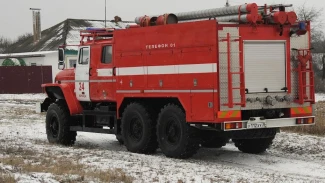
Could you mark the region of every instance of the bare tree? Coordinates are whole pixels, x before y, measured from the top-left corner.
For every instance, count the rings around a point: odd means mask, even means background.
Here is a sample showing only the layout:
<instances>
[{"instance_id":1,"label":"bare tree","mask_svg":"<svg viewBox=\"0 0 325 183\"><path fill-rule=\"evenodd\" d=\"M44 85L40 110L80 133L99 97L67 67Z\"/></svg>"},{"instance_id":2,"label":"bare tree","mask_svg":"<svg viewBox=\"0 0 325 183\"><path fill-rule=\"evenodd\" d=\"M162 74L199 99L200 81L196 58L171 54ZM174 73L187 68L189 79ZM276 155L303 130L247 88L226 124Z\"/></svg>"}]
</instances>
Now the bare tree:
<instances>
[{"instance_id":1,"label":"bare tree","mask_svg":"<svg viewBox=\"0 0 325 183\"><path fill-rule=\"evenodd\" d=\"M18 37L15 41L15 43L16 43L27 40L28 39L32 37L34 35L31 33L25 33L19 36Z\"/></svg>"},{"instance_id":2,"label":"bare tree","mask_svg":"<svg viewBox=\"0 0 325 183\"><path fill-rule=\"evenodd\" d=\"M297 8L296 9L297 16L299 21L310 21L311 23L311 40L312 46L314 49L312 50L314 54L313 57L313 66L315 73L315 88L316 92L325 92L324 81L322 78L325 73L324 67L324 63L322 63L322 60L323 54L320 54L325 52L325 40L324 31L322 30L323 26L322 17L323 19L323 8L315 7L307 7L305 2L303 5Z\"/></svg>"},{"instance_id":3,"label":"bare tree","mask_svg":"<svg viewBox=\"0 0 325 183\"><path fill-rule=\"evenodd\" d=\"M30 33L26 33L24 34L23 34L17 37L14 41L10 41L8 45L2 49L2 52L7 53L11 53L16 50L17 50L17 47L21 46L21 44L29 39L32 39L32 34Z\"/></svg>"},{"instance_id":4,"label":"bare tree","mask_svg":"<svg viewBox=\"0 0 325 183\"><path fill-rule=\"evenodd\" d=\"M322 19L323 17L323 8L311 7L306 6L306 3L304 3L304 4L296 9L297 17L298 15L298 20L303 21L311 21L311 26L312 42L315 42L324 41L324 32L322 31L323 23Z\"/></svg>"},{"instance_id":5,"label":"bare tree","mask_svg":"<svg viewBox=\"0 0 325 183\"><path fill-rule=\"evenodd\" d=\"M302 21L312 21L315 25L313 26L320 27L321 27L322 21L321 19L322 15L324 9L323 8L309 7L306 6L306 4L305 2L302 6L298 7L296 12L297 12L298 19Z\"/></svg>"},{"instance_id":6,"label":"bare tree","mask_svg":"<svg viewBox=\"0 0 325 183\"><path fill-rule=\"evenodd\" d=\"M2 36L0 38L0 53L3 53L12 43L13 42L9 39Z\"/></svg>"}]
</instances>

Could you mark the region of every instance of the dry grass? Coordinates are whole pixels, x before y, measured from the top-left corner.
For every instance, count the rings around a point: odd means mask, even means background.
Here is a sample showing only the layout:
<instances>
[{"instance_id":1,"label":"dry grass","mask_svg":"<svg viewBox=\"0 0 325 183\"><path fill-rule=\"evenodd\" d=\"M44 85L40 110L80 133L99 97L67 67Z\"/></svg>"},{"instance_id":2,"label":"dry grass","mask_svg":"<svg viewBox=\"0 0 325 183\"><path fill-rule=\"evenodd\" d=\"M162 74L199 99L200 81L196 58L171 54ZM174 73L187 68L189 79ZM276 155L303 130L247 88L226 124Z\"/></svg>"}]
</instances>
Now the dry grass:
<instances>
[{"instance_id":1,"label":"dry grass","mask_svg":"<svg viewBox=\"0 0 325 183\"><path fill-rule=\"evenodd\" d=\"M27 116L29 115L37 113L31 109L26 108L28 109L22 108L18 108L14 110L13 110L11 114L14 116L18 117L19 116Z\"/></svg>"},{"instance_id":2,"label":"dry grass","mask_svg":"<svg viewBox=\"0 0 325 183\"><path fill-rule=\"evenodd\" d=\"M31 150L27 149L24 149L18 146L19 147L14 147L6 145L2 145L2 143L0 147L0 152L1 152L8 155L17 155L30 156L35 155L35 152Z\"/></svg>"},{"instance_id":3,"label":"dry grass","mask_svg":"<svg viewBox=\"0 0 325 183\"><path fill-rule=\"evenodd\" d=\"M98 178L101 182L119 182L132 183L134 179L134 178L127 175L126 174L122 169L112 169L114 170L98 171L90 171L86 173L86 176Z\"/></svg>"},{"instance_id":4,"label":"dry grass","mask_svg":"<svg viewBox=\"0 0 325 183\"><path fill-rule=\"evenodd\" d=\"M5 173L0 173L0 182L3 183L15 183L16 181L13 176Z\"/></svg>"},{"instance_id":5,"label":"dry grass","mask_svg":"<svg viewBox=\"0 0 325 183\"><path fill-rule=\"evenodd\" d=\"M287 128L283 128L284 131L294 132L306 134L316 135L321 136L325 136L325 102L317 102L316 105L316 112L315 116L316 118L315 120L316 124L312 126L293 127Z\"/></svg>"},{"instance_id":6,"label":"dry grass","mask_svg":"<svg viewBox=\"0 0 325 183\"><path fill-rule=\"evenodd\" d=\"M87 180L97 180L101 182L123 182L130 183L134 181L133 177L127 175L122 169L102 170L92 170L88 167L70 158L66 157L59 157L50 153L44 154L37 152L33 152L30 150L24 150L21 148L7 148L5 152L8 156L0 158L1 163L12 166L14 172L28 173L35 172L50 173L54 175L58 181L63 182L83 182ZM0 173L0 182L9 182L12 177L3 175L3 177ZM9 180L7 181L1 181L4 180Z\"/></svg>"}]
</instances>

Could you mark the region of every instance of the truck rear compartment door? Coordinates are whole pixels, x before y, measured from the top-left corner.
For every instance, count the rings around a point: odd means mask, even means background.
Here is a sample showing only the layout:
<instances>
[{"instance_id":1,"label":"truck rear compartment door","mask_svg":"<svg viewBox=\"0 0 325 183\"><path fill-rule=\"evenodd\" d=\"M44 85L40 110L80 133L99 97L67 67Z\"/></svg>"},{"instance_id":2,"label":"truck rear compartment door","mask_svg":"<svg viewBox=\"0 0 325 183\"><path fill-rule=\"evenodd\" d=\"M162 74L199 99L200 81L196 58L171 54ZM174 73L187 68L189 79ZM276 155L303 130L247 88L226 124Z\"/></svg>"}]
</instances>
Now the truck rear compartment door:
<instances>
[{"instance_id":1,"label":"truck rear compartment door","mask_svg":"<svg viewBox=\"0 0 325 183\"><path fill-rule=\"evenodd\" d=\"M269 92L283 92L282 88L286 87L286 48L285 41L244 41L244 62L245 82L245 86L249 93L253 93L266 92L265 89Z\"/></svg>"}]
</instances>

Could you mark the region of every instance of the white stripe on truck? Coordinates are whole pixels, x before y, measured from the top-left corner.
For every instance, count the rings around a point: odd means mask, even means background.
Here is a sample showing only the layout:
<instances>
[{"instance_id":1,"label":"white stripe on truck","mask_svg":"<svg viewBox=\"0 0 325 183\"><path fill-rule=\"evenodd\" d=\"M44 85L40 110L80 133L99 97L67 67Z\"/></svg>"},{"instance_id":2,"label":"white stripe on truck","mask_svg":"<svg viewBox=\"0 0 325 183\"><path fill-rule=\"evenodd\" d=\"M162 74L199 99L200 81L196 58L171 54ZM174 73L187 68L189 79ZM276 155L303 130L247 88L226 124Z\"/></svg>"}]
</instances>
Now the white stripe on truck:
<instances>
[{"instance_id":1,"label":"white stripe on truck","mask_svg":"<svg viewBox=\"0 0 325 183\"><path fill-rule=\"evenodd\" d=\"M119 76L123 76L142 75L149 75L170 74L181 74L202 73L216 73L217 71L217 64L215 63L205 63L203 64L193 64L173 65L151 66L128 67L121 67L116 69L116 75ZM109 69L97 69L98 75L99 76L112 76L112 69L108 68Z\"/></svg>"}]
</instances>

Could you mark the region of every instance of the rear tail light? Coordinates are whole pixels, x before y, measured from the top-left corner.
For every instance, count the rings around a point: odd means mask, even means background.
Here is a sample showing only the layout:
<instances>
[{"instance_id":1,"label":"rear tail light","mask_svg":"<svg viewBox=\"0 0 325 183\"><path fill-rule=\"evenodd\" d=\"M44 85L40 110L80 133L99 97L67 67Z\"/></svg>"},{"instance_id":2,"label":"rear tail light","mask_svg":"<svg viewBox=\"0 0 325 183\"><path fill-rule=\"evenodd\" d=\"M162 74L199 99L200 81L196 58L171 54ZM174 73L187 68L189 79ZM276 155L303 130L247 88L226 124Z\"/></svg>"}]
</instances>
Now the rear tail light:
<instances>
[{"instance_id":1,"label":"rear tail light","mask_svg":"<svg viewBox=\"0 0 325 183\"><path fill-rule=\"evenodd\" d=\"M235 123L226 123L225 126L226 129L234 129L234 125L233 124Z\"/></svg>"},{"instance_id":2,"label":"rear tail light","mask_svg":"<svg viewBox=\"0 0 325 183\"><path fill-rule=\"evenodd\" d=\"M308 118L307 121L308 124L310 124L314 123L314 118Z\"/></svg>"},{"instance_id":3,"label":"rear tail light","mask_svg":"<svg viewBox=\"0 0 325 183\"><path fill-rule=\"evenodd\" d=\"M241 122L240 123L236 123L237 127L236 125L236 128L242 128L242 126L243 126Z\"/></svg>"},{"instance_id":4,"label":"rear tail light","mask_svg":"<svg viewBox=\"0 0 325 183\"><path fill-rule=\"evenodd\" d=\"M303 119L301 118L297 119L296 118L296 123L299 124L303 124Z\"/></svg>"},{"instance_id":5,"label":"rear tail light","mask_svg":"<svg viewBox=\"0 0 325 183\"><path fill-rule=\"evenodd\" d=\"M296 124L313 124L314 122L314 118L310 117L312 118L297 118L296 120Z\"/></svg>"},{"instance_id":6,"label":"rear tail light","mask_svg":"<svg viewBox=\"0 0 325 183\"><path fill-rule=\"evenodd\" d=\"M230 129L241 129L243 127L243 123L241 122L232 122L230 123L225 123L225 129L229 130Z\"/></svg>"}]
</instances>

